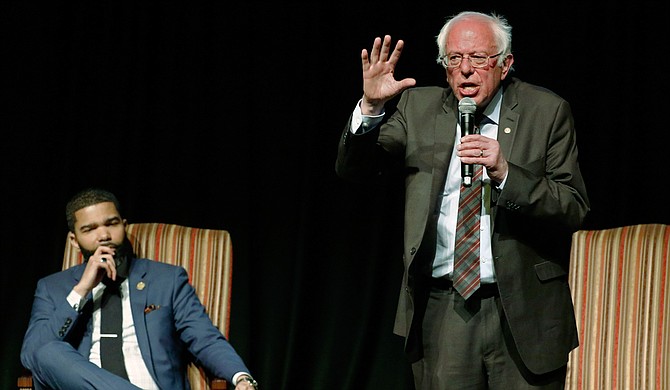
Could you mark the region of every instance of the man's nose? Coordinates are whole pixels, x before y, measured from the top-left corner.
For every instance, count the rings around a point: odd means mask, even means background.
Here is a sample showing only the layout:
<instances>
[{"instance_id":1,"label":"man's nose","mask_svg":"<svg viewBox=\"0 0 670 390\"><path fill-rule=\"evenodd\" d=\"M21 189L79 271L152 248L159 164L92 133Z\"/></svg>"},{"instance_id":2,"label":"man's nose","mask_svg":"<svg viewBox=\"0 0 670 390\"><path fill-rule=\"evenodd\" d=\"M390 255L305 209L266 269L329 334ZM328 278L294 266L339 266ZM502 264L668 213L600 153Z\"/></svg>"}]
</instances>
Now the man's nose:
<instances>
[{"instance_id":1,"label":"man's nose","mask_svg":"<svg viewBox=\"0 0 670 390\"><path fill-rule=\"evenodd\" d=\"M469 58L462 58L460 65L459 63L459 68L462 73L467 75L472 73L474 69L472 66Z\"/></svg>"},{"instance_id":2,"label":"man's nose","mask_svg":"<svg viewBox=\"0 0 670 390\"><path fill-rule=\"evenodd\" d=\"M100 226L98 229L98 241L104 242L105 241L109 241L111 238L111 234L107 226Z\"/></svg>"}]
</instances>

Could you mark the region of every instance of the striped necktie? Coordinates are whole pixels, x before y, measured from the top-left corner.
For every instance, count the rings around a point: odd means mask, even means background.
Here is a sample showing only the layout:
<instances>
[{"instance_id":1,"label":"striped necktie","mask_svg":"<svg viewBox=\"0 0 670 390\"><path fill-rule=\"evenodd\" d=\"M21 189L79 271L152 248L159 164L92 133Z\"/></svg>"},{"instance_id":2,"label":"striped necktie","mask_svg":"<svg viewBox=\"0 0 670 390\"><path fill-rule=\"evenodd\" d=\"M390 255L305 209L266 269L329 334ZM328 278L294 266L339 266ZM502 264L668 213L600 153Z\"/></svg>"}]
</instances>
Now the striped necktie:
<instances>
[{"instance_id":1,"label":"striped necktie","mask_svg":"<svg viewBox=\"0 0 670 390\"><path fill-rule=\"evenodd\" d=\"M482 173L482 166L476 163L471 186L461 186L454 252L454 267L452 280L454 288L464 299L468 299L480 286L480 224L482 183L481 179Z\"/></svg>"}]
</instances>

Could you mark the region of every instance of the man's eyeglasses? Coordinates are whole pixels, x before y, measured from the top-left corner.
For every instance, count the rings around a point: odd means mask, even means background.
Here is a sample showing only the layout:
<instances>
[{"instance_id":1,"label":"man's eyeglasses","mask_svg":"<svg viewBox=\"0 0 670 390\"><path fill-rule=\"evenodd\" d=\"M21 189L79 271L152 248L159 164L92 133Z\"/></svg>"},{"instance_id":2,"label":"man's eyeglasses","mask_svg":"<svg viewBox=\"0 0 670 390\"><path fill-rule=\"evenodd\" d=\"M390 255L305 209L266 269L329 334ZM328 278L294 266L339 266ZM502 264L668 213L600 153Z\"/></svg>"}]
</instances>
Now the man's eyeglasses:
<instances>
[{"instance_id":1,"label":"man's eyeglasses","mask_svg":"<svg viewBox=\"0 0 670 390\"><path fill-rule=\"evenodd\" d=\"M496 57L501 55L502 51L494 55L490 55L490 56L480 53L473 54L465 56L458 54L450 54L445 56L441 58L441 62L445 68L450 68L459 67L461 63L464 58L468 60L471 66L475 68L481 68L485 67L489 64L489 60Z\"/></svg>"}]
</instances>

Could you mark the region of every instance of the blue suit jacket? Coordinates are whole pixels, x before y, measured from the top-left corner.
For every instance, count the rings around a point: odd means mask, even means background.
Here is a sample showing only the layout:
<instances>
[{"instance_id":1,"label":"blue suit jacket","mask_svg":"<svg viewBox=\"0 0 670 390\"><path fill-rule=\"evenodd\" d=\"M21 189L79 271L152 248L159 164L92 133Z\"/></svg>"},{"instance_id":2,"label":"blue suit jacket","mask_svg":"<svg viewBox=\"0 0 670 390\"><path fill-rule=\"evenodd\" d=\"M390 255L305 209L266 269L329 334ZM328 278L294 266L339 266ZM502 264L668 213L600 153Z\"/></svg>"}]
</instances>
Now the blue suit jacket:
<instances>
[{"instance_id":1,"label":"blue suit jacket","mask_svg":"<svg viewBox=\"0 0 670 390\"><path fill-rule=\"evenodd\" d=\"M132 259L128 278L132 315L142 357L150 373L161 388L170 389L190 389L186 375L186 367L191 356L215 376L230 381L236 372L250 372L233 348L211 321L188 280L188 276L184 268L145 259ZM38 282L30 320L21 351L21 361L26 368L33 369L35 365L34 354L41 346L53 341L64 341L69 343L87 358L91 347L92 323L91 319L92 303L90 293L86 307L79 313L71 307L66 298L83 274L85 263L43 278ZM145 311L152 304L155 309Z\"/></svg>"}]
</instances>

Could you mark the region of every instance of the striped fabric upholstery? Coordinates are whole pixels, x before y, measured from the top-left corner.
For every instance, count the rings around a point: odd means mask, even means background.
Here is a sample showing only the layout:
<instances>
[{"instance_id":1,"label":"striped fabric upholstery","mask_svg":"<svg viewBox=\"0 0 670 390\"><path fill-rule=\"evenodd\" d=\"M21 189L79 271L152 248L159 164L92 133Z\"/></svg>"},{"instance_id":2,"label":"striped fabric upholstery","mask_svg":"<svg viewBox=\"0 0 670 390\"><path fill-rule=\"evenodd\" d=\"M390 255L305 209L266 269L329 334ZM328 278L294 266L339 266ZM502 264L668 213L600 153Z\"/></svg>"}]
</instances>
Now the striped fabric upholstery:
<instances>
[{"instance_id":1,"label":"striped fabric upholstery","mask_svg":"<svg viewBox=\"0 0 670 390\"><path fill-rule=\"evenodd\" d=\"M137 223L127 225L127 235L138 257L147 258L180 266L186 269L190 280L214 324L228 338L232 279L232 246L229 233L224 230L202 229L162 223ZM191 363L188 374L192 390L219 389L227 387L222 379L213 379L211 384L202 370ZM81 253L66 241L63 269L82 263Z\"/></svg>"},{"instance_id":2,"label":"striped fabric upholstery","mask_svg":"<svg viewBox=\"0 0 670 390\"><path fill-rule=\"evenodd\" d=\"M670 225L646 224L594 231L579 231L573 234L571 253L570 283L576 313L580 342L580 347L572 351L568 366L566 389L602 390L629 389L670 389L670 270L668 266L668 255L670 251Z\"/></svg>"}]
</instances>

